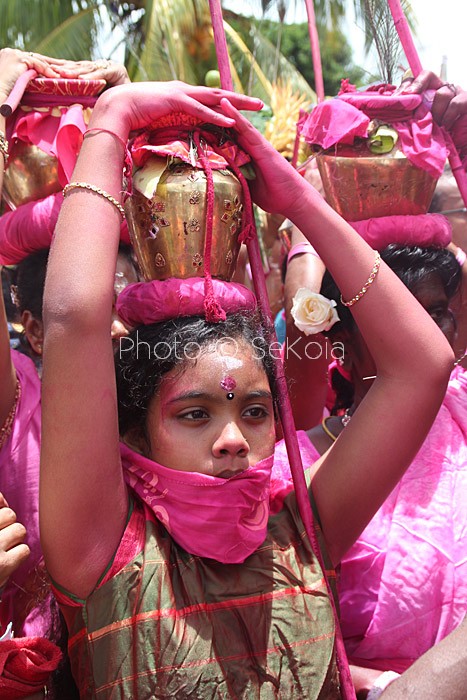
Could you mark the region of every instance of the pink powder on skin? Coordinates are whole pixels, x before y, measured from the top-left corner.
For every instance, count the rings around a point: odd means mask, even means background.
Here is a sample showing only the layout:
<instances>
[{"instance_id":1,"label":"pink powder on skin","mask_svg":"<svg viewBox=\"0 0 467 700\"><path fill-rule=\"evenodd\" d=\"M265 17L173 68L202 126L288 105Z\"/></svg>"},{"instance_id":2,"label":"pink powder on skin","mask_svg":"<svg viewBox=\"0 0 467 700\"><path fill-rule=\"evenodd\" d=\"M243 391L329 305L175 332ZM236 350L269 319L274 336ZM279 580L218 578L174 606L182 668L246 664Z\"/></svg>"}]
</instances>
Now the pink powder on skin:
<instances>
[{"instance_id":1,"label":"pink powder on skin","mask_svg":"<svg viewBox=\"0 0 467 700\"><path fill-rule=\"evenodd\" d=\"M229 392L235 389L237 384L236 383L235 379L229 376L226 376L221 380L220 385L222 389Z\"/></svg>"}]
</instances>

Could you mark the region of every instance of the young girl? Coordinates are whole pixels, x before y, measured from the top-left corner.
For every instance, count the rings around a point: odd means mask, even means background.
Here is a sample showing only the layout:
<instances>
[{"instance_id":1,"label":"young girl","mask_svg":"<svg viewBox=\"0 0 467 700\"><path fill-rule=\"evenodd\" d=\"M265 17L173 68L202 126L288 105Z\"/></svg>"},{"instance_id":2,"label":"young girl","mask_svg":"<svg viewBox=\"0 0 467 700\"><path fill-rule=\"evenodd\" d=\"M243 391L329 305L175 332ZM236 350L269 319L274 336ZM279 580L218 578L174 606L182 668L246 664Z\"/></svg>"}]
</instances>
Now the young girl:
<instances>
[{"instance_id":1,"label":"young girl","mask_svg":"<svg viewBox=\"0 0 467 700\"><path fill-rule=\"evenodd\" d=\"M341 697L334 652L334 623L323 576L304 530L293 492L269 515L269 481L275 436L273 388L266 373L267 337L245 317L252 301L244 296L232 303L242 315L214 325L203 320L203 308L190 299L188 319L170 320L171 308L162 321L144 331L150 354L140 352L118 372L123 445L120 451L113 353L108 332L118 240L124 149L129 133L173 112L184 112L216 125L236 128L239 145L252 156L257 175L251 189L259 206L292 219L314 245L336 279L357 320L378 368L378 377L340 441L312 467L311 485L319 516L325 560L337 564L406 469L431 424L444 393L453 358L447 342L408 291L375 254L235 109L260 108L257 99L175 83L120 85L98 99L73 177L74 186L65 199L50 256L44 301L43 433L40 506L43 548L70 631L70 655L82 698ZM164 284L152 283L153 301L164 299ZM155 351L162 338L166 343L166 357ZM188 352L197 337L199 352Z\"/></svg>"}]
</instances>

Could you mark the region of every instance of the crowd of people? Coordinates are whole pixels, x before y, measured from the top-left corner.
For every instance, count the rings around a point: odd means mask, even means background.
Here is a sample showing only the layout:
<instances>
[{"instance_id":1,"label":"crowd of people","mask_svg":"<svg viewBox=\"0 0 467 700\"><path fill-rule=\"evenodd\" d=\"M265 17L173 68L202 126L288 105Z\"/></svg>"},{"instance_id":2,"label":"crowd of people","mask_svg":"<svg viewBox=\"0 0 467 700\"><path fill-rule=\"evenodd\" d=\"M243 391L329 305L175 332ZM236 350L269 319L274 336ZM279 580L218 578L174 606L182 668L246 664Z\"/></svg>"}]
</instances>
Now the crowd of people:
<instances>
[{"instance_id":1,"label":"crowd of people","mask_svg":"<svg viewBox=\"0 0 467 700\"><path fill-rule=\"evenodd\" d=\"M261 100L234 93L176 82L130 83L123 68L108 62L71 62L4 48L0 52L0 104L6 101L19 77L30 67L46 78L106 80L107 86L95 103L61 191L0 216L0 264L6 264L16 309L0 304L0 642L0 697L107 698L378 698L462 699L467 675L464 663L467 501L462 492L467 475L467 378L465 369L465 257L461 245L465 230L446 239L447 223L427 234L427 220L407 226L395 238L368 236L339 215L316 189L262 137L241 112L261 110ZM217 128L235 144L229 148L254 167L254 177L245 182L231 155L246 198L279 221L289 220L284 267L285 354L278 359L271 320L260 311L247 277L231 282L200 276L145 281L126 236L125 213L132 140L163 125L173 130L188 122L204 173L209 206L211 172L205 156ZM403 88L407 96L430 92L434 122L452 131L462 157L467 94L424 74ZM0 189L8 163L8 123L0 116ZM283 366L290 386L296 432L284 420ZM301 501L297 471L303 469L313 521L310 527ZM312 335L320 357L286 351ZM10 323L20 323L24 334L13 349ZM290 442L296 439L300 458L297 465ZM316 307L326 313L316 322Z\"/></svg>"}]
</instances>

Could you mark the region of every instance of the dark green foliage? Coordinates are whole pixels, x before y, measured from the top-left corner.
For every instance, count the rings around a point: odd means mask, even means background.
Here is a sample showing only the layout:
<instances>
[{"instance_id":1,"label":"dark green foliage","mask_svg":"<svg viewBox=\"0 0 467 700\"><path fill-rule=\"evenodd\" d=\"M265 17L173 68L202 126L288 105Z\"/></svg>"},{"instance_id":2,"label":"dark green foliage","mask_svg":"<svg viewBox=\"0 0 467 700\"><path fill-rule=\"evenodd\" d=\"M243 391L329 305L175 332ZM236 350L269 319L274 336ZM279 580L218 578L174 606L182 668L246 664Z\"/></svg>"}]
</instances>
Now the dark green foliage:
<instances>
[{"instance_id":1,"label":"dark green foliage","mask_svg":"<svg viewBox=\"0 0 467 700\"><path fill-rule=\"evenodd\" d=\"M327 95L334 95L338 92L342 78L347 78L358 86L372 81L375 76L370 76L361 68L353 64L351 47L342 31L338 29L330 29L324 27L318 28L320 39L320 47L323 71L325 91ZM307 23L295 24L284 24L281 29L280 23L267 20L253 20L257 28L272 44L276 45L279 31L281 31L280 51L297 69L314 89L314 75ZM231 24L241 35L251 50L253 49L249 28L250 20L229 14L228 19Z\"/></svg>"}]
</instances>

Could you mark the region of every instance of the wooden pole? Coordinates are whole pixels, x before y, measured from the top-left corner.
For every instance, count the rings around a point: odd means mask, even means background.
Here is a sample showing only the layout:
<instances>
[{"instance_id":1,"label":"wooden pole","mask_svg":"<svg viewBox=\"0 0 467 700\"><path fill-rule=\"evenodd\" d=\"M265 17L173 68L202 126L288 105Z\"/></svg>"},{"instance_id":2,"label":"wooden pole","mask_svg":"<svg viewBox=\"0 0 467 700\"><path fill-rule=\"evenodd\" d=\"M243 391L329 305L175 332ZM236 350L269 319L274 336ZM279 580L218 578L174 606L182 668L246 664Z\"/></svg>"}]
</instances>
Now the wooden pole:
<instances>
[{"instance_id":1,"label":"wooden pole","mask_svg":"<svg viewBox=\"0 0 467 700\"><path fill-rule=\"evenodd\" d=\"M223 23L222 9L220 0L209 0L209 3L214 36L215 47L220 75L221 87L227 90L233 91L233 84L231 75L229 58L225 33Z\"/></svg>"},{"instance_id":2,"label":"wooden pole","mask_svg":"<svg viewBox=\"0 0 467 700\"><path fill-rule=\"evenodd\" d=\"M283 367L282 360L274 353L273 358L278 397L278 411L281 422L295 490L298 508L311 544L322 568L328 589L329 598L334 612L336 635L336 655L340 674L341 688L344 700L355 700L355 693L351 678L333 596L325 570L325 566L316 536L308 490L306 484L294 420ZM255 291L261 315L270 331L270 340L277 342L267 292L258 239L257 234L247 245ZM227 46L223 24L220 0L209 0L213 27L216 51L221 79L221 88L232 89L232 83Z\"/></svg>"},{"instance_id":3,"label":"wooden pole","mask_svg":"<svg viewBox=\"0 0 467 700\"><path fill-rule=\"evenodd\" d=\"M324 101L325 97L320 48L313 0L305 0L308 19L308 25L310 40L313 68L314 68L315 84L315 89L318 98L318 102Z\"/></svg>"},{"instance_id":4,"label":"wooden pole","mask_svg":"<svg viewBox=\"0 0 467 700\"><path fill-rule=\"evenodd\" d=\"M422 65L406 18L401 5L400 0L388 0L388 4L405 54L414 77L417 77L422 70ZM444 134L449 154L449 162L465 206L467 206L467 174L466 174L450 133L443 129Z\"/></svg>"}]
</instances>

